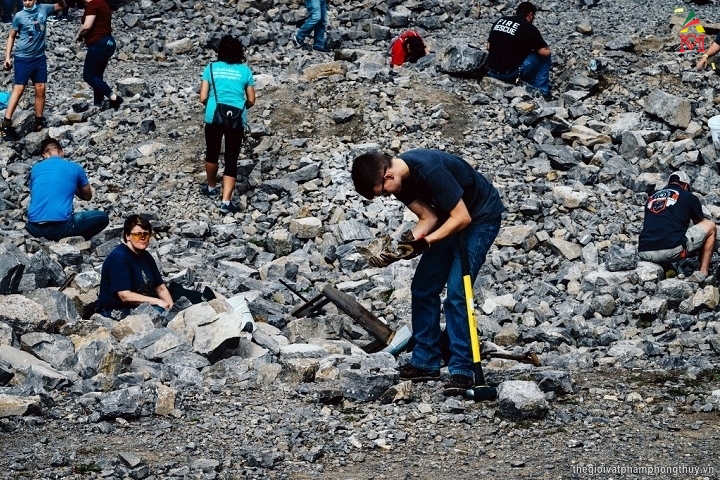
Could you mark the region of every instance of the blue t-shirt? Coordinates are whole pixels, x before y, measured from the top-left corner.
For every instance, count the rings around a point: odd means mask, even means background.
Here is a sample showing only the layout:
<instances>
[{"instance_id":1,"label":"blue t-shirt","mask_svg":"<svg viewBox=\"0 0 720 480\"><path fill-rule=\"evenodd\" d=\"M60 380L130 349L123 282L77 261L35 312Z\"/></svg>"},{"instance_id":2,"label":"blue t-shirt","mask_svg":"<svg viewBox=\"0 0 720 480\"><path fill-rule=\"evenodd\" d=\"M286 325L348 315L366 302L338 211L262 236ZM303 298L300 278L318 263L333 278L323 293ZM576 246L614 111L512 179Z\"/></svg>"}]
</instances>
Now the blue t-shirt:
<instances>
[{"instance_id":1,"label":"blue t-shirt","mask_svg":"<svg viewBox=\"0 0 720 480\"><path fill-rule=\"evenodd\" d=\"M216 105L218 103L227 104L240 108L244 108L243 117L243 121L247 124L247 109L245 108L246 98L246 87L255 85L252 72L248 66L244 64L229 64L219 61L212 63L212 77L211 79L210 65L206 66L202 75L202 80L209 82L209 95L205 111L205 123L212 123ZM215 96L215 92L217 92L217 102Z\"/></svg>"},{"instance_id":2,"label":"blue t-shirt","mask_svg":"<svg viewBox=\"0 0 720 480\"><path fill-rule=\"evenodd\" d=\"M409 167L409 177L402 180L401 191L393 195L407 206L417 199L422 200L433 208L443 222L447 219L451 210L457 205L460 199L464 201L473 222L486 222L499 220L504 208L498 192L488 180L461 158L439 150L427 149L415 149L398 155Z\"/></svg>"},{"instance_id":3,"label":"blue t-shirt","mask_svg":"<svg viewBox=\"0 0 720 480\"><path fill-rule=\"evenodd\" d=\"M135 253L125 244L121 243L107 256L102 266L100 287L96 307L98 309L120 309L136 306L126 304L121 301L117 293L121 291L129 291L152 297L156 297L155 289L164 283L161 275L151 254L146 250Z\"/></svg>"},{"instance_id":4,"label":"blue t-shirt","mask_svg":"<svg viewBox=\"0 0 720 480\"><path fill-rule=\"evenodd\" d=\"M33 223L55 221L66 221L71 217L73 210L73 199L79 189L89 184L88 179L85 171L80 165L60 157L52 157L39 162L31 168L29 185L31 198L28 208L28 220Z\"/></svg>"},{"instance_id":5,"label":"blue t-shirt","mask_svg":"<svg viewBox=\"0 0 720 480\"><path fill-rule=\"evenodd\" d=\"M685 244L685 235L691 222L696 223L704 219L700 200L694 195L675 184L670 184L649 197L645 206L645 211L643 228L639 236L638 252L670 249Z\"/></svg>"},{"instance_id":6,"label":"blue t-shirt","mask_svg":"<svg viewBox=\"0 0 720 480\"><path fill-rule=\"evenodd\" d=\"M30 58L36 58L44 55L46 46L45 42L46 34L47 19L54 11L55 6L47 4L37 4L33 12L29 12L23 9L16 13L13 19L12 28L17 34L15 41L14 52L15 57Z\"/></svg>"}]
</instances>

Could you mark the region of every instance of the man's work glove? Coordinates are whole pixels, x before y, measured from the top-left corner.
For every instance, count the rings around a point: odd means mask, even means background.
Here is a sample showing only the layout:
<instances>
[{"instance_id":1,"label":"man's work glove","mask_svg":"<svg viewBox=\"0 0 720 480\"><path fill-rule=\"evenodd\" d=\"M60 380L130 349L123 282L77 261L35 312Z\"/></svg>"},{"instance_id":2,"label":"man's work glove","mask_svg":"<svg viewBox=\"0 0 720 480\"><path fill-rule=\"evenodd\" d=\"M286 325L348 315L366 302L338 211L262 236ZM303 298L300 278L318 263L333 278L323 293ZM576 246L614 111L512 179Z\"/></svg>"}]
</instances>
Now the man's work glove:
<instances>
[{"instance_id":1,"label":"man's work glove","mask_svg":"<svg viewBox=\"0 0 720 480\"><path fill-rule=\"evenodd\" d=\"M396 251L391 251L391 241L389 237L375 241L369 247L359 247L358 250L368 262L372 266L378 268L385 267L397 261L416 257L430 246L425 239L415 240L411 230L406 230L400 237Z\"/></svg>"},{"instance_id":2,"label":"man's work glove","mask_svg":"<svg viewBox=\"0 0 720 480\"><path fill-rule=\"evenodd\" d=\"M424 251L428 249L430 245L425 238L422 238L418 240L414 240L407 242L402 242L398 244L397 255L400 259L411 259L421 255Z\"/></svg>"},{"instance_id":3,"label":"man's work glove","mask_svg":"<svg viewBox=\"0 0 720 480\"><path fill-rule=\"evenodd\" d=\"M386 254L378 254L380 255L371 256L366 258L369 264L374 267L379 268L385 267L397 260L390 261L383 258Z\"/></svg>"}]
</instances>

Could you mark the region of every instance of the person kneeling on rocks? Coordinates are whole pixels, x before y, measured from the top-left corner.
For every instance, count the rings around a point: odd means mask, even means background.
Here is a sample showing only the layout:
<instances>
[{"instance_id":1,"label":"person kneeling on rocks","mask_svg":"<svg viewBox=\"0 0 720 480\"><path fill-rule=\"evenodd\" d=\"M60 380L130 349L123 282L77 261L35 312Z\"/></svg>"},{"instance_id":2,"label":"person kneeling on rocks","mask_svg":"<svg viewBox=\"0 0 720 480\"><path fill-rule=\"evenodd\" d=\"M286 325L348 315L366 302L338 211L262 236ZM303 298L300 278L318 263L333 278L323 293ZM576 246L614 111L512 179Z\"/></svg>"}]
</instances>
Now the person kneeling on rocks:
<instances>
[{"instance_id":1,"label":"person kneeling on rocks","mask_svg":"<svg viewBox=\"0 0 720 480\"><path fill-rule=\"evenodd\" d=\"M128 217L124 223L121 243L107 256L102 266L100 287L95 309L97 313L109 318L120 319L131 314L133 309L144 302L152 305L160 313L165 313L171 309L175 301L184 296L192 305L216 298L214 292L206 287L202 294L185 288L171 280L169 289L165 283L152 255L147 250L154 230L148 219L134 213Z\"/></svg>"},{"instance_id":2,"label":"person kneeling on rocks","mask_svg":"<svg viewBox=\"0 0 720 480\"><path fill-rule=\"evenodd\" d=\"M699 199L690 192L690 180L686 172L676 171L670 175L666 186L649 197L645 206L644 224L639 237L638 251L640 260L653 262L664 266L687 257L695 253L699 254L699 271L689 278L702 283L709 273L711 258L716 245L716 226L714 222L704 217Z\"/></svg>"},{"instance_id":3,"label":"person kneeling on rocks","mask_svg":"<svg viewBox=\"0 0 720 480\"><path fill-rule=\"evenodd\" d=\"M392 39L389 50L391 67L397 67L402 65L406 62L415 63L421 58L427 54L427 49L420 34L414 31L410 30Z\"/></svg>"},{"instance_id":4,"label":"person kneeling on rocks","mask_svg":"<svg viewBox=\"0 0 720 480\"><path fill-rule=\"evenodd\" d=\"M501 17L491 28L487 44L488 56L486 64L487 68L487 75L505 82L516 83L521 80L539 90L546 98L550 96L549 74L551 67L551 51L538 29L533 24L537 10L536 6L529 2L521 2L517 7L515 16Z\"/></svg>"},{"instance_id":5,"label":"person kneeling on rocks","mask_svg":"<svg viewBox=\"0 0 720 480\"><path fill-rule=\"evenodd\" d=\"M358 193L368 199L391 194L407 206L419 218L409 238L404 238L398 246L403 255L381 255L370 264L377 267L384 267L397 260L413 258L421 255L411 284L412 304L412 329L415 342L410 363L400 367L400 379L421 382L439 379L442 355L440 346L441 334L440 320L441 308L440 296L447 285L447 294L444 307L450 354L448 366L450 380L445 386L444 395L462 395L474 385L474 372L460 255L467 254L471 278L475 279L498 232L504 207L497 190L487 179L461 158L439 150L417 149L393 157L377 152L366 153L355 158L352 167L352 180Z\"/></svg>"},{"instance_id":6,"label":"person kneeling on rocks","mask_svg":"<svg viewBox=\"0 0 720 480\"><path fill-rule=\"evenodd\" d=\"M133 308L143 303L148 303L154 306L161 312L167 312L174 303L170 293L152 256L147 250L153 231L149 220L139 215L133 214L124 221L122 241L106 258L102 266L100 288L95 310L105 317L118 319L127 316Z\"/></svg>"},{"instance_id":7,"label":"person kneeling on rocks","mask_svg":"<svg viewBox=\"0 0 720 480\"><path fill-rule=\"evenodd\" d=\"M73 202L74 196L87 201L92 200L92 192L85 170L78 164L63 158L64 153L59 141L53 138L47 138L41 142L40 149L44 160L32 167L30 174L30 200L26 230L35 237L56 241L70 236L82 236L87 241L105 228L109 222L107 213L96 210L73 213Z\"/></svg>"}]
</instances>

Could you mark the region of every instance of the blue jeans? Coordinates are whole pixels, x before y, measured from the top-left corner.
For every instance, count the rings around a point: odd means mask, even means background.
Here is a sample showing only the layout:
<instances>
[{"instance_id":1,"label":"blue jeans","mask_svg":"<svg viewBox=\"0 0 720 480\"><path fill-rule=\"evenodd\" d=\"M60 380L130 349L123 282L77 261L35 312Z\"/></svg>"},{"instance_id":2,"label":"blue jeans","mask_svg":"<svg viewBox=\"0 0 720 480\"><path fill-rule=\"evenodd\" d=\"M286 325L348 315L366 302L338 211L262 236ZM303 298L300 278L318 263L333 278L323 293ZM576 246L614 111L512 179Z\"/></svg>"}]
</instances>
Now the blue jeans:
<instances>
[{"instance_id":1,"label":"blue jeans","mask_svg":"<svg viewBox=\"0 0 720 480\"><path fill-rule=\"evenodd\" d=\"M505 82L514 83L518 78L526 82L540 91L545 96L550 95L550 84L549 75L551 67L551 56L540 56L535 52L531 52L517 69L507 72L498 72L491 69L487 71L487 75Z\"/></svg>"},{"instance_id":2,"label":"blue jeans","mask_svg":"<svg viewBox=\"0 0 720 480\"><path fill-rule=\"evenodd\" d=\"M305 5L308 12L308 16L304 23L297 32L296 36L299 42L303 44L306 38L313 34L314 37L313 48L325 48L325 42L327 19L327 0L305 0Z\"/></svg>"},{"instance_id":3,"label":"blue jeans","mask_svg":"<svg viewBox=\"0 0 720 480\"><path fill-rule=\"evenodd\" d=\"M82 236L85 240L89 240L95 235L100 232L108 225L109 221L108 215L104 212L93 210L80 212L73 214L69 220L65 221L37 223L27 222L26 229L31 235L37 238L44 238L54 241L73 236Z\"/></svg>"},{"instance_id":4,"label":"blue jeans","mask_svg":"<svg viewBox=\"0 0 720 480\"><path fill-rule=\"evenodd\" d=\"M116 42L112 36L105 36L88 47L83 70L83 79L93 88L94 102L97 107L102 104L104 97L110 98L113 92L109 85L104 81L103 76L109 60L115 52L116 48Z\"/></svg>"},{"instance_id":5,"label":"blue jeans","mask_svg":"<svg viewBox=\"0 0 720 480\"><path fill-rule=\"evenodd\" d=\"M418 264L411 286L412 322L413 334L416 344L412 352L411 364L417 368L436 371L440 369L441 364L440 337L440 296L447 284L447 297L444 303L445 318L451 356L448 367L451 375L458 374L473 377L474 375L467 310L463 284L461 262L461 251L458 235L464 235L467 245L471 277L474 282L480 268L484 264L487 253L499 232L500 219L485 223L473 223L460 233L437 242L424 252Z\"/></svg>"}]
</instances>

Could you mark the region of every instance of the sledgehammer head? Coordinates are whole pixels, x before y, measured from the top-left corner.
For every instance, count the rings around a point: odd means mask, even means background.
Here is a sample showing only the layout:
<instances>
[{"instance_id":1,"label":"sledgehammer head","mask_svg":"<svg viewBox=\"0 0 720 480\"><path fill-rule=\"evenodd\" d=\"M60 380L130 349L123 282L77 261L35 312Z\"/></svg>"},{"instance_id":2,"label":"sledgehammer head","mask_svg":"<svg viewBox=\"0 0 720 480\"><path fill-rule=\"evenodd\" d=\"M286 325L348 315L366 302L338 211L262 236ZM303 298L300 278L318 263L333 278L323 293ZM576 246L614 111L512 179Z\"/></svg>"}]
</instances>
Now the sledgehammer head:
<instances>
[{"instance_id":1,"label":"sledgehammer head","mask_svg":"<svg viewBox=\"0 0 720 480\"><path fill-rule=\"evenodd\" d=\"M497 399L497 390L495 387L487 386L477 386L473 388L466 391L465 396L467 399L471 399L475 401L493 401Z\"/></svg>"}]
</instances>

